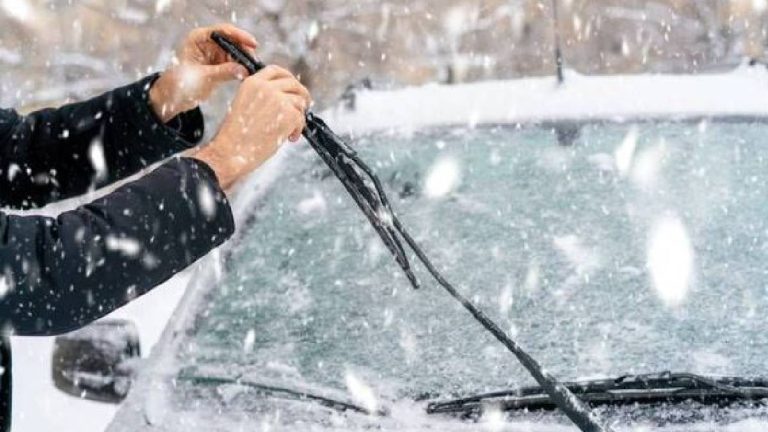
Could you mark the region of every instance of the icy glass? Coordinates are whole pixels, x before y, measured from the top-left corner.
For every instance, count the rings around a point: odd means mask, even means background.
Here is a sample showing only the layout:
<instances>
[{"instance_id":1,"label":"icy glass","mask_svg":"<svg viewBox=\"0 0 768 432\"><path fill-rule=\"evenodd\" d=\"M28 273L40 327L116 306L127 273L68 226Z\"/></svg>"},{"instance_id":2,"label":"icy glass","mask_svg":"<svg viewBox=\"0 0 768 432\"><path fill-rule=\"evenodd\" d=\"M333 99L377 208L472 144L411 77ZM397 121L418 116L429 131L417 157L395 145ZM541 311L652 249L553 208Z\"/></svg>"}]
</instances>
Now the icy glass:
<instances>
[{"instance_id":1,"label":"icy glass","mask_svg":"<svg viewBox=\"0 0 768 432\"><path fill-rule=\"evenodd\" d=\"M595 124L584 126L571 146L559 145L550 127L443 128L409 135L382 134L354 139L356 148L381 176L398 214L437 265L458 286L557 377L570 379L672 370L720 374L765 375L768 350L766 276L768 266L766 125L738 123L646 123L637 125ZM451 395L530 384L530 377L509 354L416 265L424 289L414 292L342 187L311 151L296 151L266 199L255 206L251 223L229 256L223 280L215 287L179 359L184 369L215 370L232 377L242 373L261 379L347 391L351 381L365 383L383 400Z\"/></svg>"}]
</instances>

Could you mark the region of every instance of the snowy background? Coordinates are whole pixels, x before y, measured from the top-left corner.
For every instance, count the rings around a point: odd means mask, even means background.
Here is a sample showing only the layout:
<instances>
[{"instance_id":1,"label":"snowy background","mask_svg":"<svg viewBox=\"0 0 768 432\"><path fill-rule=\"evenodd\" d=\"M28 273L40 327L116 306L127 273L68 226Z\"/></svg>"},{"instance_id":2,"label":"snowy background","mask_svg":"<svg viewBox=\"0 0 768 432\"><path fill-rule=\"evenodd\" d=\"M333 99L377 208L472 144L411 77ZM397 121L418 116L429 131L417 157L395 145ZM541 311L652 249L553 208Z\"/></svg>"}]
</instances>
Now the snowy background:
<instances>
[{"instance_id":1,"label":"snowy background","mask_svg":"<svg viewBox=\"0 0 768 432\"><path fill-rule=\"evenodd\" d=\"M766 35L766 0L557 0L559 20L554 25L552 0L223 0L0 0L0 104L30 109L88 95L163 68L180 37L193 27L229 20L255 33L262 42L262 58L288 67L300 74L323 106L336 102L347 87L369 79L377 88L431 82L457 82L553 74L555 27L560 34L566 65L583 74L710 71L731 68L745 58L763 58Z\"/></svg>"}]
</instances>

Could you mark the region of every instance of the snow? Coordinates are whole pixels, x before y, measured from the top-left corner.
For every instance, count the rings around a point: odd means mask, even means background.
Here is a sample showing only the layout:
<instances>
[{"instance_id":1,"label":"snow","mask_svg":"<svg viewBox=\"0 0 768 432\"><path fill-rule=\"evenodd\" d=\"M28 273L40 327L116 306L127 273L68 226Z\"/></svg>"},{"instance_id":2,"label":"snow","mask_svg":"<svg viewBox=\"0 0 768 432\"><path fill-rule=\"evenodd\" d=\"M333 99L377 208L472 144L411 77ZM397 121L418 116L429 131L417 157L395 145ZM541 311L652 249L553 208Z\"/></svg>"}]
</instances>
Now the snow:
<instances>
[{"instance_id":1,"label":"snow","mask_svg":"<svg viewBox=\"0 0 768 432\"><path fill-rule=\"evenodd\" d=\"M9 284L6 276L4 275L0 275L0 300L2 300L10 291L10 284Z\"/></svg>"},{"instance_id":2,"label":"snow","mask_svg":"<svg viewBox=\"0 0 768 432\"><path fill-rule=\"evenodd\" d=\"M155 10L157 14L160 14L167 11L171 6L172 4L172 0L156 0L156 3Z\"/></svg>"},{"instance_id":3,"label":"snow","mask_svg":"<svg viewBox=\"0 0 768 432\"><path fill-rule=\"evenodd\" d=\"M131 238L120 238L111 235L106 238L106 246L108 250L118 251L127 257L137 257L141 249L141 245L138 240Z\"/></svg>"},{"instance_id":4,"label":"snow","mask_svg":"<svg viewBox=\"0 0 768 432\"><path fill-rule=\"evenodd\" d=\"M286 3L285 0L260 0L258 3L264 10L270 13L276 14L280 12L284 8Z\"/></svg>"},{"instance_id":5,"label":"snow","mask_svg":"<svg viewBox=\"0 0 768 432\"><path fill-rule=\"evenodd\" d=\"M243 344L243 351L246 352L250 352L253 348L255 342L256 336L255 330L254 329L250 329L247 333L244 339Z\"/></svg>"},{"instance_id":6,"label":"snow","mask_svg":"<svg viewBox=\"0 0 768 432\"><path fill-rule=\"evenodd\" d=\"M297 210L302 214L308 215L317 212L322 212L327 208L327 204L321 192L316 189L313 193L312 197L307 198L299 202L297 206Z\"/></svg>"},{"instance_id":7,"label":"snow","mask_svg":"<svg viewBox=\"0 0 768 432\"><path fill-rule=\"evenodd\" d=\"M491 408L484 412L480 418L480 422L484 429L493 432L498 432L502 431L509 426L506 420L504 413L499 409L495 407L491 407Z\"/></svg>"},{"instance_id":8,"label":"snow","mask_svg":"<svg viewBox=\"0 0 768 432\"><path fill-rule=\"evenodd\" d=\"M22 60L21 54L16 51L13 51L6 48L0 47L0 61L12 65L18 65Z\"/></svg>"},{"instance_id":9,"label":"snow","mask_svg":"<svg viewBox=\"0 0 768 432\"><path fill-rule=\"evenodd\" d=\"M107 176L107 166L104 151L103 144L100 139L95 139L91 144L89 151L89 160L95 171L95 176L96 180L104 180Z\"/></svg>"},{"instance_id":10,"label":"snow","mask_svg":"<svg viewBox=\"0 0 768 432\"><path fill-rule=\"evenodd\" d=\"M431 198L441 198L446 196L453 192L460 184L461 169L459 163L455 158L449 157L442 157L435 162L429 171L424 186L424 193Z\"/></svg>"},{"instance_id":11,"label":"snow","mask_svg":"<svg viewBox=\"0 0 768 432\"><path fill-rule=\"evenodd\" d=\"M650 234L647 256L647 264L651 275L652 285L659 299L668 307L675 307L681 305L687 297L690 288L694 259L694 253L688 233L680 218L674 215L666 215L660 217L653 225Z\"/></svg>"},{"instance_id":12,"label":"snow","mask_svg":"<svg viewBox=\"0 0 768 432\"><path fill-rule=\"evenodd\" d=\"M557 250L561 252L575 271L579 274L587 274L601 266L601 259L598 253L594 250L584 245L581 239L577 236L572 234L561 236L555 236L553 240L553 244Z\"/></svg>"},{"instance_id":13,"label":"snow","mask_svg":"<svg viewBox=\"0 0 768 432\"><path fill-rule=\"evenodd\" d=\"M660 140L657 144L650 147L637 155L635 159L631 174L631 178L636 186L641 189L649 191L653 189L657 182L659 173L666 153L666 141Z\"/></svg>"},{"instance_id":14,"label":"snow","mask_svg":"<svg viewBox=\"0 0 768 432\"><path fill-rule=\"evenodd\" d=\"M198 200L200 207L201 211L208 220L212 220L215 218L216 208L216 201L213 190L205 183L201 183L201 185L197 188Z\"/></svg>"},{"instance_id":15,"label":"snow","mask_svg":"<svg viewBox=\"0 0 768 432\"><path fill-rule=\"evenodd\" d=\"M0 3L0 7L10 16L22 22L28 22L34 19L34 11L26 0L2 0Z\"/></svg>"},{"instance_id":16,"label":"snow","mask_svg":"<svg viewBox=\"0 0 768 432\"><path fill-rule=\"evenodd\" d=\"M616 162L616 167L621 175L625 176L628 172L632 164L632 160L634 156L639 132L638 126L633 126L627 134L622 143L616 150L614 153L614 157Z\"/></svg>"},{"instance_id":17,"label":"snow","mask_svg":"<svg viewBox=\"0 0 768 432\"><path fill-rule=\"evenodd\" d=\"M433 84L390 91L362 91L357 95L355 112L348 112L340 109L326 113L327 121L338 132L359 133L389 129L412 130L422 127L451 124L523 123L553 120L575 120L602 119L627 120L636 118L722 116L768 116L768 69L742 66L733 71L719 74L681 75L647 74L643 75L584 76L567 70L565 85L558 86L552 76L503 81L487 81L453 86Z\"/></svg>"},{"instance_id":18,"label":"snow","mask_svg":"<svg viewBox=\"0 0 768 432\"><path fill-rule=\"evenodd\" d=\"M538 290L540 285L540 275L541 271L538 262L534 261L529 264L529 266L525 278L524 287L529 293Z\"/></svg>"},{"instance_id":19,"label":"snow","mask_svg":"<svg viewBox=\"0 0 768 432\"><path fill-rule=\"evenodd\" d=\"M379 404L378 400L372 388L358 377L357 375L350 371L346 373L345 379L346 385L349 392L355 402L360 404L372 413L377 411Z\"/></svg>"},{"instance_id":20,"label":"snow","mask_svg":"<svg viewBox=\"0 0 768 432\"><path fill-rule=\"evenodd\" d=\"M12 163L8 165L7 177L9 181L11 181L15 178L18 173L21 172L21 168L16 163Z\"/></svg>"}]
</instances>

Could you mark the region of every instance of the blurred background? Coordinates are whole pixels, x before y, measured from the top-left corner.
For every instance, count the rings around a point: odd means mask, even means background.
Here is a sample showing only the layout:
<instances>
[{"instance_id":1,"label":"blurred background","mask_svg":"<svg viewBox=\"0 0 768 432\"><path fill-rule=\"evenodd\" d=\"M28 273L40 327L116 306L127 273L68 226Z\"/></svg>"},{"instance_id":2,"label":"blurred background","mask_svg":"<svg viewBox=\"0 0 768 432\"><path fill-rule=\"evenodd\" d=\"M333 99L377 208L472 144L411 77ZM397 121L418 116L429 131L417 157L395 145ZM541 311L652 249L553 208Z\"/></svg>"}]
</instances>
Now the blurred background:
<instances>
[{"instance_id":1,"label":"blurred background","mask_svg":"<svg viewBox=\"0 0 768 432\"><path fill-rule=\"evenodd\" d=\"M584 74L644 73L701 73L726 70L750 59L762 59L765 53L767 0L351 0L0 0L0 104L26 110L88 96L164 68L177 42L190 28L229 20L255 34L262 43L261 58L291 68L310 87L321 107L332 105L351 87L372 85L381 88L437 82L448 83L555 74L554 44L558 34L566 67Z\"/></svg>"}]
</instances>

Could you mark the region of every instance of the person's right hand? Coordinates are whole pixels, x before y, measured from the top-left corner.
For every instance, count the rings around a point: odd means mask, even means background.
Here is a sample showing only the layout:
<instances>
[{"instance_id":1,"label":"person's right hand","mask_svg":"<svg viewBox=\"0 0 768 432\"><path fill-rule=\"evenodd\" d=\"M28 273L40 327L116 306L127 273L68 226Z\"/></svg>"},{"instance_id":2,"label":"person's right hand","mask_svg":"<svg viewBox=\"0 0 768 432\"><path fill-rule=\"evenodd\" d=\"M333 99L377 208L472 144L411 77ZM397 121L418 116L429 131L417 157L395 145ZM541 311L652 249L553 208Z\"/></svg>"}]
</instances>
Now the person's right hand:
<instances>
[{"instance_id":1,"label":"person's right hand","mask_svg":"<svg viewBox=\"0 0 768 432\"><path fill-rule=\"evenodd\" d=\"M274 155L279 145L287 139L294 141L298 140L305 125L305 113L311 102L308 90L288 71L280 67L271 65L243 81L225 119L216 136L209 145L197 152L194 156L206 163L214 170L222 187L226 189L238 180L260 166L265 161Z\"/></svg>"}]
</instances>

